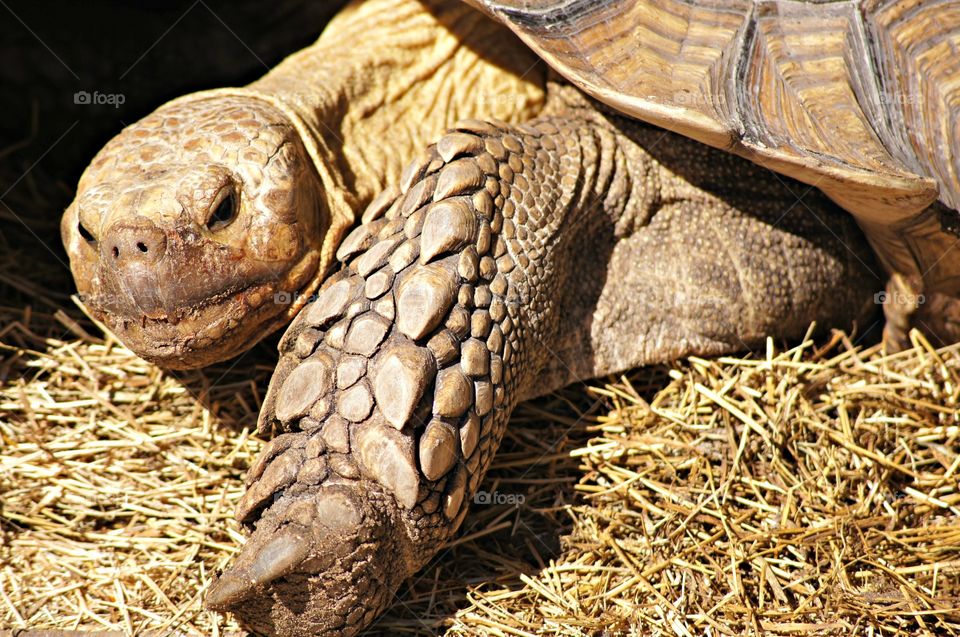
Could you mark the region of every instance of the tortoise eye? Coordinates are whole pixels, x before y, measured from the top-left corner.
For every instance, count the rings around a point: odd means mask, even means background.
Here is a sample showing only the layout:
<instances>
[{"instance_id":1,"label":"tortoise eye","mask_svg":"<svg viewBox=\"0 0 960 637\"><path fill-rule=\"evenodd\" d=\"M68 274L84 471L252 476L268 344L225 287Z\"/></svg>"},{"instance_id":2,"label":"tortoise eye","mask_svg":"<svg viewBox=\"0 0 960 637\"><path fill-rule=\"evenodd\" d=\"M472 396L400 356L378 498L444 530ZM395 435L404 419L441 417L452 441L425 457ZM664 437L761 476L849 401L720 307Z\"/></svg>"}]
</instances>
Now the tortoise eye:
<instances>
[{"instance_id":1,"label":"tortoise eye","mask_svg":"<svg viewBox=\"0 0 960 637\"><path fill-rule=\"evenodd\" d=\"M89 230L84 226L82 222L78 222L78 231L81 237L87 242L91 244L95 244L97 240Z\"/></svg>"},{"instance_id":2,"label":"tortoise eye","mask_svg":"<svg viewBox=\"0 0 960 637\"><path fill-rule=\"evenodd\" d=\"M219 230L230 224L236 216L237 210L237 203L235 193L231 191L224 196L214 209L206 224L207 229L213 231Z\"/></svg>"}]
</instances>

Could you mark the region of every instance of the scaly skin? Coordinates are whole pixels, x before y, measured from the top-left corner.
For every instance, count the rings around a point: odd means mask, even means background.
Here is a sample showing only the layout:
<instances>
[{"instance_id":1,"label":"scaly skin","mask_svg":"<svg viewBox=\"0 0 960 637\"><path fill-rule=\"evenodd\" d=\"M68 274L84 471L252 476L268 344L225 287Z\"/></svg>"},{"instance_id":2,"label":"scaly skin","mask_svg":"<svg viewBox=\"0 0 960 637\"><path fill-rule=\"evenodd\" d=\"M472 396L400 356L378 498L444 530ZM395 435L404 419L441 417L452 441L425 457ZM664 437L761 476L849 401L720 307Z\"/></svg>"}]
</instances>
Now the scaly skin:
<instances>
[{"instance_id":1,"label":"scaly skin","mask_svg":"<svg viewBox=\"0 0 960 637\"><path fill-rule=\"evenodd\" d=\"M92 308L136 352L167 367L199 366L233 355L296 315L280 346L282 355L261 414L261 432L279 433L250 470L238 517L253 533L234 565L209 591L207 606L235 612L253 632L285 635L356 634L390 603L397 587L455 533L503 435L514 404L579 379L687 355L731 352L759 344L767 336L799 338L811 322L846 325L871 303L877 269L851 218L819 196L808 195L801 210L783 182L745 161L609 113L566 86L546 87L543 67L509 35L460 3L370 0L350 5L315 44L247 88L211 91L176 100L121 133L93 160L64 219L63 232L78 286ZM335 254L341 268L309 305ZM500 118L509 123L468 121L440 137L460 117ZM404 172L401 163L438 137ZM344 237L362 208L362 225Z\"/></svg>"},{"instance_id":2,"label":"scaly skin","mask_svg":"<svg viewBox=\"0 0 960 637\"><path fill-rule=\"evenodd\" d=\"M494 116L518 123L537 114L544 102L545 67L504 29L463 4L438 0L370 0L351 4L333 20L316 44L292 56L250 87L200 92L172 101L120 133L101 150L81 178L76 197L63 216L61 230L77 286L89 308L136 353L167 368L199 367L236 355L288 321L304 306L329 270L335 248L371 198L397 182L403 163L461 117ZM496 55L483 48L496 42Z\"/></svg>"},{"instance_id":3,"label":"scaly skin","mask_svg":"<svg viewBox=\"0 0 960 637\"><path fill-rule=\"evenodd\" d=\"M458 528L500 442L513 407L520 400L554 390L572 380L691 354L717 354L760 344L767 335L800 338L811 321L847 325L872 299L874 263L851 218L821 196L807 201L810 209L795 210L789 189L752 164L600 109L568 87L551 86L547 115L517 128L501 123L463 122L408 166L398 196L379 199L336 253L342 268L292 324L281 342L282 356L263 407L260 429L280 432L252 467L237 517L254 531L235 564L208 593L207 606L233 612L254 633L285 635L355 635L392 601L397 586L426 562Z\"/></svg>"}]
</instances>

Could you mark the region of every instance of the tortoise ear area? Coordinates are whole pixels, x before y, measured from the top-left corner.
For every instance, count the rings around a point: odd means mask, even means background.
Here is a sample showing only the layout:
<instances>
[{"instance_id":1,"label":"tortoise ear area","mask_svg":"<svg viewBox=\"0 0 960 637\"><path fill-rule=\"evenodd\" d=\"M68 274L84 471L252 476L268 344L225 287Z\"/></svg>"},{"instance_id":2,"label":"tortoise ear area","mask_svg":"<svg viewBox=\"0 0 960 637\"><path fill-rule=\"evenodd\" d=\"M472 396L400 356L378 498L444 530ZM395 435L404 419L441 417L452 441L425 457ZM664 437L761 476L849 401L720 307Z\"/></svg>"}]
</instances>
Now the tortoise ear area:
<instances>
[{"instance_id":1,"label":"tortoise ear area","mask_svg":"<svg viewBox=\"0 0 960 637\"><path fill-rule=\"evenodd\" d=\"M280 221L288 223L296 223L308 208L308 204L316 198L319 181L312 169L311 161L305 148L298 138L293 137L283 141L274 153L270 155L263 169L262 178L257 189L257 207L264 209Z\"/></svg>"}]
</instances>

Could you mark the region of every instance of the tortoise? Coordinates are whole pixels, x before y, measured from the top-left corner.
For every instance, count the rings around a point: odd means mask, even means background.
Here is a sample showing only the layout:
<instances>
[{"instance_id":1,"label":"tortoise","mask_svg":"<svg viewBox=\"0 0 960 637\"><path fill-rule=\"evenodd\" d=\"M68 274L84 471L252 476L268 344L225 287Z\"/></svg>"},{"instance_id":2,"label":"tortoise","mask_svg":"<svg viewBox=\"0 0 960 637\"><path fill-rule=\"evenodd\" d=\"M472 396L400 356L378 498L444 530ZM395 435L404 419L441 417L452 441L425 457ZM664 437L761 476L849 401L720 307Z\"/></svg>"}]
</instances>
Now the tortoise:
<instances>
[{"instance_id":1,"label":"tortoise","mask_svg":"<svg viewBox=\"0 0 960 637\"><path fill-rule=\"evenodd\" d=\"M712 355L756 347L768 336L800 338L813 320L820 326L863 324L883 304L890 347L901 346L913 326L949 342L960 338L957 133L950 89L960 63L948 52L960 43L960 3L909 0L815 1L565 0L371 0L350 3L327 27L318 41L246 87L202 91L169 102L111 139L86 170L60 226L77 286L89 307L136 353L167 368L198 367L233 356L289 321L257 427L273 437L250 469L237 517L252 533L232 568L221 575L206 596L207 607L235 613L249 630L267 635L355 634L376 619L400 585L456 532L500 442L514 404L579 380L693 354Z\"/></svg>"}]
</instances>

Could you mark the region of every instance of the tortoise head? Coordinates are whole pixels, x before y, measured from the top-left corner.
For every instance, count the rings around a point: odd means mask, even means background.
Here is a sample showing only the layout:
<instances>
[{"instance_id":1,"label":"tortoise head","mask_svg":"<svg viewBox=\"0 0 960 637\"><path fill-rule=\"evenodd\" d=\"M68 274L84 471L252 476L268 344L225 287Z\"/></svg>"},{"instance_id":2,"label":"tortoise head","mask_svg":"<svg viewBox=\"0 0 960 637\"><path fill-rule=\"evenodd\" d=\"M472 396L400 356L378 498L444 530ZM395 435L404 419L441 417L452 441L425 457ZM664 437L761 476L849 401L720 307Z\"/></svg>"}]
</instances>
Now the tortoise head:
<instances>
[{"instance_id":1,"label":"tortoise head","mask_svg":"<svg viewBox=\"0 0 960 637\"><path fill-rule=\"evenodd\" d=\"M122 131L99 152L81 178L76 197L63 216L60 228L78 290L89 309L138 355L168 368L192 368L229 358L285 323L303 306L320 281L320 254L328 219L317 172L298 132L286 116L267 102L227 95L175 101Z\"/></svg>"}]
</instances>

